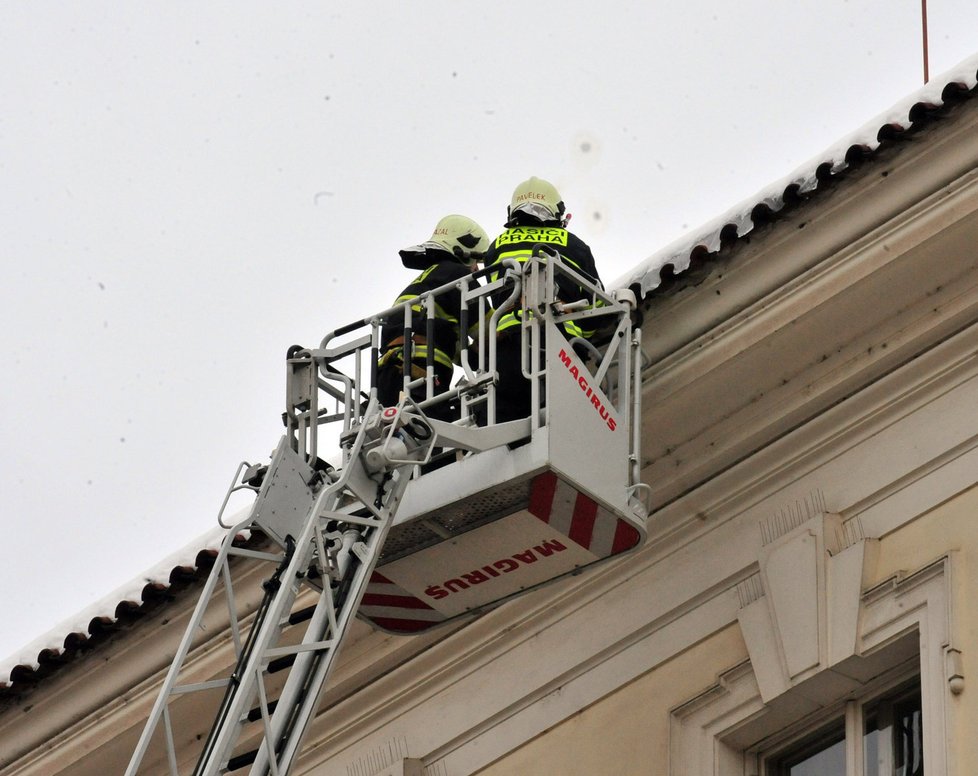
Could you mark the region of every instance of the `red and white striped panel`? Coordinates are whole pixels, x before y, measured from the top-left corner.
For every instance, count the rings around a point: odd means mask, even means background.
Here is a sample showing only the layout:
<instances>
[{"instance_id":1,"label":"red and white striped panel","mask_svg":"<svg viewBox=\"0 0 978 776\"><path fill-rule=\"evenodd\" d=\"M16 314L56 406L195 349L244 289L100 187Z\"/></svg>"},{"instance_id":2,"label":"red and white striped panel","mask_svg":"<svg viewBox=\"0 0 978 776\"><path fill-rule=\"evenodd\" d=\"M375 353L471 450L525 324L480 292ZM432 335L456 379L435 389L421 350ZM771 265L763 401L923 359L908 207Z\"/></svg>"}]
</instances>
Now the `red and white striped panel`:
<instances>
[{"instance_id":1,"label":"red and white striped panel","mask_svg":"<svg viewBox=\"0 0 978 776\"><path fill-rule=\"evenodd\" d=\"M416 633L438 624L446 619L445 615L437 611L378 572L374 571L361 602L358 613L382 629L398 633Z\"/></svg>"},{"instance_id":2,"label":"red and white striped panel","mask_svg":"<svg viewBox=\"0 0 978 776\"><path fill-rule=\"evenodd\" d=\"M600 558L616 555L637 545L641 538L638 530L599 505L593 500L578 491L551 471L536 476L532 484L528 511L545 523Z\"/></svg>"}]
</instances>

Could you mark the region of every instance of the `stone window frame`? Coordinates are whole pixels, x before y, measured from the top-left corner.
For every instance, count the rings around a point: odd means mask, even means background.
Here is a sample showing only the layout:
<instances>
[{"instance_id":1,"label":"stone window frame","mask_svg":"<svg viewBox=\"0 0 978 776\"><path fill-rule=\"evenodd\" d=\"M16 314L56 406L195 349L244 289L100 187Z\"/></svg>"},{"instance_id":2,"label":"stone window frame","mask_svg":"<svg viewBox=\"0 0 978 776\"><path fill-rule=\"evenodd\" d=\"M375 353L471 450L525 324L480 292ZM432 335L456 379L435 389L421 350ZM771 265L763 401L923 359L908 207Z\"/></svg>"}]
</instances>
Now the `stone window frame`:
<instances>
[{"instance_id":1,"label":"stone window frame","mask_svg":"<svg viewBox=\"0 0 978 776\"><path fill-rule=\"evenodd\" d=\"M792 738L814 731L845 711L847 704L859 704L919 674L923 714L925 773L947 773L950 759L947 743L949 696L964 689L958 651L949 644L951 556L945 556L913 573L890 578L859 596L859 646L854 661L879 660L885 668L854 691L851 682L840 682L839 670L828 666L808 677L803 684L783 691L778 697L763 699L757 676L749 660L721 674L714 686L671 711L670 727L669 776L763 776L762 754ZM848 762L860 762L859 768L850 768L848 776L860 776L862 736L849 736ZM850 714L850 724L857 724L862 715Z\"/></svg>"},{"instance_id":2,"label":"stone window frame","mask_svg":"<svg viewBox=\"0 0 978 776\"><path fill-rule=\"evenodd\" d=\"M847 767L846 776L866 776L865 765L865 726L869 711L882 705L887 706L913 695L921 695L920 676L915 673L916 659L903 666L899 666L868 687L865 695L845 701L827 710L829 716L820 715L817 724L808 719L793 727L793 732L788 736L785 730L746 752L747 771L758 771L763 776L777 776L768 767L768 762L783 758L789 751L826 735L829 730L842 731ZM880 774L892 774L892 763L881 770ZM883 762L892 755L888 750L883 750Z\"/></svg>"}]
</instances>

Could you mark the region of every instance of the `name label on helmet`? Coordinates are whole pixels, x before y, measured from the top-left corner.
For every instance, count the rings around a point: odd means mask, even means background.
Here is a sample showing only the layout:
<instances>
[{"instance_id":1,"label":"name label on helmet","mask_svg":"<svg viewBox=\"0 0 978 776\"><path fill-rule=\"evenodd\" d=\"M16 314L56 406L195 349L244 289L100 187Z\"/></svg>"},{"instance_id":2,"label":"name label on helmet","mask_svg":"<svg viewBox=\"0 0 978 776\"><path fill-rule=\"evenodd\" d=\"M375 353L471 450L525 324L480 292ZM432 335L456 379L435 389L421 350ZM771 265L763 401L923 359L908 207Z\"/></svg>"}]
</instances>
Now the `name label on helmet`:
<instances>
[{"instance_id":1,"label":"name label on helmet","mask_svg":"<svg viewBox=\"0 0 978 776\"><path fill-rule=\"evenodd\" d=\"M496 246L507 244L526 242L555 244L565 246L568 242L568 231L558 227L512 227L503 232L496 240Z\"/></svg>"},{"instance_id":2,"label":"name label on helmet","mask_svg":"<svg viewBox=\"0 0 978 776\"><path fill-rule=\"evenodd\" d=\"M532 201L546 201L548 198L546 193L528 192L519 194L514 197L514 203L522 203Z\"/></svg>"}]
</instances>

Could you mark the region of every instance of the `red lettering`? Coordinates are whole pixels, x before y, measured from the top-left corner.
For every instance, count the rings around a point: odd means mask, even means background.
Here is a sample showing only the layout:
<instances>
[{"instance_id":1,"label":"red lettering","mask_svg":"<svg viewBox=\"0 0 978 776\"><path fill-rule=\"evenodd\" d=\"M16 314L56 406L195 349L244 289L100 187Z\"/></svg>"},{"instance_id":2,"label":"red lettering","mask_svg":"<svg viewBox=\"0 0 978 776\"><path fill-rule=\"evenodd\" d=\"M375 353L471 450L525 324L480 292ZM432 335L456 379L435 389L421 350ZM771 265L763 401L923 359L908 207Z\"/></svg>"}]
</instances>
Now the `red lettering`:
<instances>
[{"instance_id":1,"label":"red lettering","mask_svg":"<svg viewBox=\"0 0 978 776\"><path fill-rule=\"evenodd\" d=\"M548 557L555 552L561 552L567 548L560 542L554 539L553 539L543 541L542 545L536 545L533 549L537 551L542 557Z\"/></svg>"},{"instance_id":2,"label":"red lettering","mask_svg":"<svg viewBox=\"0 0 978 776\"><path fill-rule=\"evenodd\" d=\"M586 396L590 401L590 403L606 423L609 430L615 431L617 427L617 423L611 415L610 411L601 401L598 395L588 382L586 376L582 374L567 352L562 348L559 353L559 357L571 376L577 383Z\"/></svg>"},{"instance_id":3,"label":"red lettering","mask_svg":"<svg viewBox=\"0 0 978 776\"><path fill-rule=\"evenodd\" d=\"M445 582L444 585L450 592L460 592L460 591L468 588L468 584L460 579L450 579Z\"/></svg>"},{"instance_id":4,"label":"red lettering","mask_svg":"<svg viewBox=\"0 0 978 776\"><path fill-rule=\"evenodd\" d=\"M463 575L462 574L463 579L472 585L476 585L486 581L490 578L480 571L474 571Z\"/></svg>"},{"instance_id":5,"label":"red lettering","mask_svg":"<svg viewBox=\"0 0 978 776\"><path fill-rule=\"evenodd\" d=\"M516 554L509 558L504 558L496 561L490 565L460 575L461 578L452 578L439 585L430 585L424 590L425 595L436 600L444 598L453 593L457 593L470 587L489 581L491 577L497 577L516 570L520 567L520 563L527 564L535 563L540 557L545 558L565 550L566 546L560 541L556 539L545 539L541 543Z\"/></svg>"}]
</instances>

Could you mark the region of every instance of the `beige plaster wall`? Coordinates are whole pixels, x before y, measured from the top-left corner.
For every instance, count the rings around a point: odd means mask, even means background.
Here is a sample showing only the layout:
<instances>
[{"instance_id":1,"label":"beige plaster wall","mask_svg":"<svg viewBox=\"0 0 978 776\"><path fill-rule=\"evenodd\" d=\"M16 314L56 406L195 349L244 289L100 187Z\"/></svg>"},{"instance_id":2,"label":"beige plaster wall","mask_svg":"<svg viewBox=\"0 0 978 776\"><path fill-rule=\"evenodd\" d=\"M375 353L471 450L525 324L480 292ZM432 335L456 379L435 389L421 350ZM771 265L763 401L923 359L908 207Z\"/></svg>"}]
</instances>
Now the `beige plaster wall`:
<instances>
[{"instance_id":1,"label":"beige plaster wall","mask_svg":"<svg viewBox=\"0 0 978 776\"><path fill-rule=\"evenodd\" d=\"M975 735L978 714L978 594L978 487L973 487L882 539L874 584L900 573L913 571L945 555L951 555L951 646L960 650L964 668L965 690L959 695L949 694L950 702L949 735L950 776L974 776L978 771L978 739Z\"/></svg>"},{"instance_id":2,"label":"beige plaster wall","mask_svg":"<svg viewBox=\"0 0 978 776\"><path fill-rule=\"evenodd\" d=\"M716 683L717 675L747 659L747 651L738 626L733 624L664 663L479 772L479 776L511 776L515 774L560 774L564 776L625 776L665 773L668 761L670 710Z\"/></svg>"},{"instance_id":3,"label":"beige plaster wall","mask_svg":"<svg viewBox=\"0 0 978 776\"><path fill-rule=\"evenodd\" d=\"M748 658L739 627L733 624L711 636L478 772L478 776L560 773L564 776L631 776L635 774L665 773L669 746L670 711L715 683L716 676ZM952 645L962 652L966 685L963 694L950 696L951 776L972 776L978 772L978 737L974 736L974 720L978 719L978 520L978 487L974 487L882 538L872 586L897 574L912 572L950 553L952 560Z\"/></svg>"}]
</instances>

